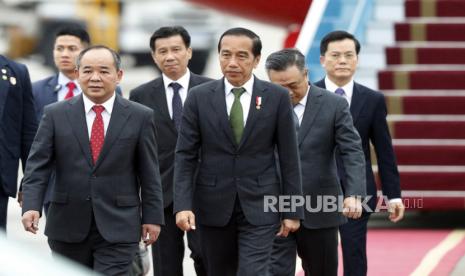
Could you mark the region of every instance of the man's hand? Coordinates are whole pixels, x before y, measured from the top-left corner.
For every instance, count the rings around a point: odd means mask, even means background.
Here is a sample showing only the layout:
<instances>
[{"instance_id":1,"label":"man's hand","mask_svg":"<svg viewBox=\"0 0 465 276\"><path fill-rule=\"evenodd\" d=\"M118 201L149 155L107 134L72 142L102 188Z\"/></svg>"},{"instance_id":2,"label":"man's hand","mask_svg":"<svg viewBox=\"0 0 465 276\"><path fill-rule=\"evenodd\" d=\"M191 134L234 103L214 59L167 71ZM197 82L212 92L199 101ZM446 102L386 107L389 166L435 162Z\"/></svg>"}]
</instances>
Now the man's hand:
<instances>
[{"instance_id":1,"label":"man's hand","mask_svg":"<svg viewBox=\"0 0 465 276\"><path fill-rule=\"evenodd\" d=\"M300 226L300 220L296 219L284 219L283 221L282 219L280 230L276 235L282 237L286 237L288 236L290 232L294 232L298 230Z\"/></svg>"},{"instance_id":2,"label":"man's hand","mask_svg":"<svg viewBox=\"0 0 465 276\"><path fill-rule=\"evenodd\" d=\"M343 202L343 215L349 218L356 219L360 218L362 213L362 206L360 197L351 196L346 198L345 198Z\"/></svg>"},{"instance_id":3,"label":"man's hand","mask_svg":"<svg viewBox=\"0 0 465 276\"><path fill-rule=\"evenodd\" d=\"M393 203L389 203L389 210L388 208L389 214L389 219L393 222L395 223L399 221L403 218L404 214L405 208L402 202L391 202Z\"/></svg>"},{"instance_id":4,"label":"man's hand","mask_svg":"<svg viewBox=\"0 0 465 276\"><path fill-rule=\"evenodd\" d=\"M185 211L181 211L177 213L176 214L176 224L181 230L186 231L194 230L196 229L195 220L195 216L193 212L189 210Z\"/></svg>"},{"instance_id":5,"label":"man's hand","mask_svg":"<svg viewBox=\"0 0 465 276\"><path fill-rule=\"evenodd\" d=\"M142 227L142 239L147 246L152 244L158 239L161 229L160 225L150 224L143 224Z\"/></svg>"},{"instance_id":6,"label":"man's hand","mask_svg":"<svg viewBox=\"0 0 465 276\"><path fill-rule=\"evenodd\" d=\"M39 229L38 226L40 217L40 213L38 211L30 210L26 212L25 212L22 217L22 223L25 230L30 232L34 234L36 234L37 230Z\"/></svg>"},{"instance_id":7,"label":"man's hand","mask_svg":"<svg viewBox=\"0 0 465 276\"><path fill-rule=\"evenodd\" d=\"M17 202L19 203L20 207L22 207L23 199L23 194L20 190L17 195Z\"/></svg>"}]
</instances>

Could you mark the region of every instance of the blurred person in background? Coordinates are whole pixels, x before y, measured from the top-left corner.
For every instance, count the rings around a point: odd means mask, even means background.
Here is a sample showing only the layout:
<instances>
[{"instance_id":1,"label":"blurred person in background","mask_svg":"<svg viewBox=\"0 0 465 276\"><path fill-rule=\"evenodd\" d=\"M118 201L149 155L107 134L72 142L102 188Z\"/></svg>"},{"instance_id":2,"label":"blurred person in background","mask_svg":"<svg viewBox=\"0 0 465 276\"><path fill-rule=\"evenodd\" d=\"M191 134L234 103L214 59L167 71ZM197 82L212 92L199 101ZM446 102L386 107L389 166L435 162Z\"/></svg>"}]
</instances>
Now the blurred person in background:
<instances>
[{"instance_id":1,"label":"blurred person in background","mask_svg":"<svg viewBox=\"0 0 465 276\"><path fill-rule=\"evenodd\" d=\"M189 91L192 87L211 80L211 79L194 74L188 69L188 63L192 56L191 39L189 34L182 26L165 26L156 30L151 37L150 44L152 58L162 73L162 76L141 85L130 92L130 100L140 103L154 110L154 118L157 131L158 152L160 161L160 172L162 179L165 222L158 241L152 248L154 271L155 276L183 276L184 240L184 232L177 227L173 210L173 188L174 154L181 121L183 105ZM194 267L198 276L207 274L201 257L198 233L190 230L187 234L188 245L191 251L191 257L194 261Z\"/></svg>"},{"instance_id":2,"label":"blurred person in background","mask_svg":"<svg viewBox=\"0 0 465 276\"><path fill-rule=\"evenodd\" d=\"M37 121L40 121L45 106L55 102L71 98L81 93L82 91L77 81L76 62L77 57L83 49L87 48L90 44L90 37L85 29L77 25L69 25L58 30L55 36L55 40L54 44L53 53L54 60L58 73L33 83L32 88L35 104L35 110ZM44 200L44 213L47 214L50 203L51 192L55 181L55 172L52 172L46 194ZM19 203L22 204L22 192L20 191L18 198Z\"/></svg>"},{"instance_id":3,"label":"blurred person in background","mask_svg":"<svg viewBox=\"0 0 465 276\"><path fill-rule=\"evenodd\" d=\"M15 197L17 192L17 179L19 159L21 159L23 170L26 166L26 162L29 152L37 127L37 121L34 112L34 104L29 74L25 65L13 61L1 55L0 56L0 230L6 230L8 201L9 197Z\"/></svg>"},{"instance_id":4,"label":"blurred person in background","mask_svg":"<svg viewBox=\"0 0 465 276\"><path fill-rule=\"evenodd\" d=\"M353 77L356 71L360 49L360 43L353 35L345 31L335 31L328 33L320 42L320 62L326 72L326 77L314 85L324 88L341 96L346 99L350 106L350 111L356 128L362 140L362 145L365 156L367 194L370 198L368 204L371 210L376 209L377 189L371 163L370 142L374 147L376 154L381 185L383 193L389 200L389 219L394 222L401 220L404 214L404 206L401 199L400 179L393 147L386 119L387 111L385 100L381 92L375 91L354 81ZM366 236L367 232L367 224L371 213L370 210L364 210L360 219L351 219L339 228L341 237L343 256L344 276L363 276L367 274ZM344 187L347 180L347 172L339 154L337 158L339 177Z\"/></svg>"}]
</instances>

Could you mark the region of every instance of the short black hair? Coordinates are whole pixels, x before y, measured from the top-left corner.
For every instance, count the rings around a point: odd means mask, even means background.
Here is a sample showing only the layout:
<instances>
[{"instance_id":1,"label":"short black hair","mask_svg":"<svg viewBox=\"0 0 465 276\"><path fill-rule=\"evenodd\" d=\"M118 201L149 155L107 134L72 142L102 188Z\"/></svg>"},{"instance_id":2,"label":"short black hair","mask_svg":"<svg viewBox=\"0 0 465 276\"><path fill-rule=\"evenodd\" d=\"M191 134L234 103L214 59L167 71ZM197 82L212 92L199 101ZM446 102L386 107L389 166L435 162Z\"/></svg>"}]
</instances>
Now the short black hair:
<instances>
[{"instance_id":1,"label":"short black hair","mask_svg":"<svg viewBox=\"0 0 465 276\"><path fill-rule=\"evenodd\" d=\"M153 53L155 50L155 41L160 38L166 38L174 36L179 35L181 36L186 48L190 48L191 38L189 34L185 28L181 26L165 26L156 30L152 35L150 39L150 45L149 45Z\"/></svg>"},{"instance_id":2,"label":"short black hair","mask_svg":"<svg viewBox=\"0 0 465 276\"><path fill-rule=\"evenodd\" d=\"M112 49L104 45L95 45L87 48L80 52L80 53L77 58L76 67L78 69L80 68L81 64L82 57L88 52L91 50L101 49L105 49L109 51L112 55L114 62L116 70L119 71L121 68L121 59L118 53Z\"/></svg>"},{"instance_id":3,"label":"short black hair","mask_svg":"<svg viewBox=\"0 0 465 276\"><path fill-rule=\"evenodd\" d=\"M340 30L336 30L325 35L321 41L320 44L320 56L324 56L328 48L329 43L336 41L340 41L345 39L349 39L353 41L354 41L357 56L359 53L361 48L360 43L355 37L354 35L345 31Z\"/></svg>"},{"instance_id":4,"label":"short black hair","mask_svg":"<svg viewBox=\"0 0 465 276\"><path fill-rule=\"evenodd\" d=\"M255 57L256 57L261 55L262 44L259 36L249 29L237 27L238 28L232 28L224 32L221 36L218 43L218 52L220 52L221 48L221 43L224 36L232 35L233 36L246 36L250 38L251 39L253 43L252 48L252 52Z\"/></svg>"},{"instance_id":5,"label":"short black hair","mask_svg":"<svg viewBox=\"0 0 465 276\"><path fill-rule=\"evenodd\" d=\"M298 49L294 48L288 48L277 51L273 53L268 56L265 63L265 67L267 71L271 70L278 71L284 71L288 68L293 66L297 67L299 71L304 72L306 68L305 57Z\"/></svg>"},{"instance_id":6,"label":"short black hair","mask_svg":"<svg viewBox=\"0 0 465 276\"><path fill-rule=\"evenodd\" d=\"M55 35L55 41L59 36L63 36L67 35L72 36L79 38L81 42L87 46L90 45L91 40L89 35L87 31L82 27L78 25L67 25L57 30L56 34Z\"/></svg>"}]
</instances>

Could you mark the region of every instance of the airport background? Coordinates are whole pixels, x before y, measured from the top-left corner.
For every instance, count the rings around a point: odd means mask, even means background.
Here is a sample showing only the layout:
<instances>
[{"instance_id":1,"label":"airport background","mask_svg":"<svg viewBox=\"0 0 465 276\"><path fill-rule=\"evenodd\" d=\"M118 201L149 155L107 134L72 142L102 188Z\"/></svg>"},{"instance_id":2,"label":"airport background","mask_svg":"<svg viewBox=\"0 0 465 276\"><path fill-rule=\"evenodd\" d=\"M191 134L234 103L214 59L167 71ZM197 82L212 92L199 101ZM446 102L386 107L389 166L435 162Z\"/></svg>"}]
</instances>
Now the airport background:
<instances>
[{"instance_id":1,"label":"airport background","mask_svg":"<svg viewBox=\"0 0 465 276\"><path fill-rule=\"evenodd\" d=\"M32 82L53 74L52 48L53 30L69 22L77 22L88 26L94 43L104 43L118 49L122 53L124 74L121 86L125 98L131 89L159 75L149 54L148 40L152 32L160 26L178 24L185 26L191 34L194 57L190 65L193 70L213 78L220 77L216 46L219 35L229 27L240 26L252 29L263 39L262 59L255 73L259 78L267 79L263 60L272 52L295 43L306 52L312 82L324 76L319 61L318 42L324 34L337 28L352 31L363 42L356 81L385 93L389 113L388 120L399 165L403 197L409 200L410 206L405 219L396 225L389 223L384 212L371 218L368 239L369 275L465 275L465 30L465 0L341 0L247 1L235 1L239 5L243 5L243 12L236 8L224 13L224 8L229 1L135 0L131 1L79 0L58 1L0 0L0 52L28 66ZM50 261L50 252L43 231L45 220L41 221L41 233L35 236L23 231L20 221L20 208L14 200L9 201L8 240L24 245ZM283 13L293 7L301 9L296 14L270 20L270 16L249 8L253 3L270 5L284 3L291 7L283 8ZM195 275L191 260L186 251L185 276ZM205 6L193 6L191 2L203 2ZM289 18L301 20L300 24L292 23ZM304 275L299 266L296 275ZM223 8L215 11L208 6ZM303 35L297 38L299 29ZM107 40L98 41L96 37Z\"/></svg>"}]
</instances>

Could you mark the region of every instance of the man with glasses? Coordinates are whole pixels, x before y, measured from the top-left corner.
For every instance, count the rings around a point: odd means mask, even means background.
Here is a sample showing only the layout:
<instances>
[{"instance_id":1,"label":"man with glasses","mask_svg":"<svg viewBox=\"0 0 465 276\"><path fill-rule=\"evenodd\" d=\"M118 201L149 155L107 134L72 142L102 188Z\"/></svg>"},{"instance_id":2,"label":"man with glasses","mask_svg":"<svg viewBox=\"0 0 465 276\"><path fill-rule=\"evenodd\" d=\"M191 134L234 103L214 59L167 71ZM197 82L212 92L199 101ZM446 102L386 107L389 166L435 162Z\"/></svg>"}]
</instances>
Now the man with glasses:
<instances>
[{"instance_id":1,"label":"man with glasses","mask_svg":"<svg viewBox=\"0 0 465 276\"><path fill-rule=\"evenodd\" d=\"M325 88L345 98L350 106L350 111L356 128L360 135L365 156L367 194L370 198L367 205L374 211L376 204L376 186L372 168L370 152L370 141L373 145L376 153L383 194L389 198L389 219L394 222L401 220L405 211L401 199L401 195L399 174L397 169L396 160L386 119L387 110L383 94L357 83L353 79L358 63L358 55L360 51L360 42L351 34L344 31L335 31L326 35L322 40L320 46L320 61L326 72L326 77L314 84L320 87ZM349 219L348 223L340 227L341 240L343 251L344 276L367 275L366 239L367 225L370 214L369 210L364 210L361 218L357 220ZM341 161L340 153L337 158L338 164L338 171L343 187L347 181L347 169Z\"/></svg>"}]
</instances>

